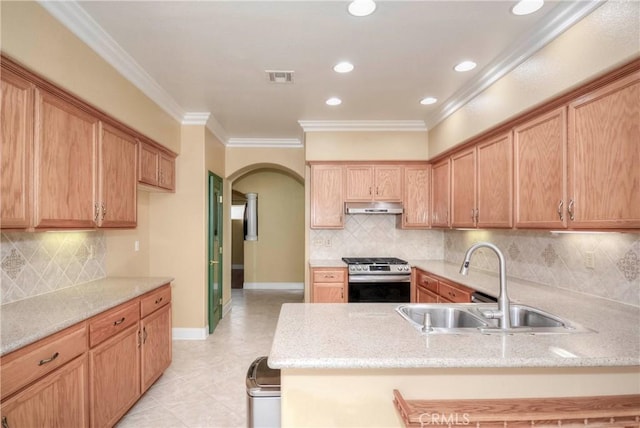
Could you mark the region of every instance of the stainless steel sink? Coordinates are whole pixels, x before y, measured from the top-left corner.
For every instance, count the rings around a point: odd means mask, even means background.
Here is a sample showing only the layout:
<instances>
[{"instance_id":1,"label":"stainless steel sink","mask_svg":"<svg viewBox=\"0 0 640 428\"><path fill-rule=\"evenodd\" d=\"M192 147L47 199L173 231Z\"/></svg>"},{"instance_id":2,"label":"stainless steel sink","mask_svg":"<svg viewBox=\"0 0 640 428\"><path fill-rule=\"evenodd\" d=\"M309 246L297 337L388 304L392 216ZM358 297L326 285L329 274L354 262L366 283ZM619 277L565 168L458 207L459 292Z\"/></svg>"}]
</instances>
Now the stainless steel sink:
<instances>
[{"instance_id":1,"label":"stainless steel sink","mask_svg":"<svg viewBox=\"0 0 640 428\"><path fill-rule=\"evenodd\" d=\"M474 314L469 311L463 305L451 304L407 304L398 306L396 310L402 317L408 321L415 327L425 332L442 333L462 333L468 330L478 331L478 328L487 327L491 327L489 323L479 316Z\"/></svg>"},{"instance_id":2,"label":"stainless steel sink","mask_svg":"<svg viewBox=\"0 0 640 428\"><path fill-rule=\"evenodd\" d=\"M515 304L510 305L510 312L511 326L507 329L500 329L497 317L497 305L484 303L478 304L473 303L469 304L404 304L397 307L396 311L415 328L425 333L454 334L512 334L516 333L539 334L553 334L587 332L592 331L577 324L539 309L525 305Z\"/></svg>"}]
</instances>

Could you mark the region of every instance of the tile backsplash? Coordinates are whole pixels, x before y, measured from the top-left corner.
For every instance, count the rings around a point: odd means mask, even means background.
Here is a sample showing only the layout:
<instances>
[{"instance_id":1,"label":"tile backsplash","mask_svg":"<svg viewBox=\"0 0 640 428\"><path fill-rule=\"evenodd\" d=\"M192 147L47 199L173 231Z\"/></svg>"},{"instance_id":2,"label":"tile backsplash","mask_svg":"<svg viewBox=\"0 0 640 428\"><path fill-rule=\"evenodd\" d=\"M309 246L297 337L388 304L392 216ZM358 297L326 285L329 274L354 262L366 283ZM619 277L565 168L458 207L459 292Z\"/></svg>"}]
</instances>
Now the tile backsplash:
<instances>
[{"instance_id":1,"label":"tile backsplash","mask_svg":"<svg viewBox=\"0 0 640 428\"><path fill-rule=\"evenodd\" d=\"M519 231L498 231L494 230L464 231L451 230L444 233L444 260L454 263L461 263L468 248L475 242L487 241L499 246L505 257L508 276L605 298L640 307L640 233L566 233L554 234L549 232ZM487 249L479 249L472 258L471 263L472 267L494 273L498 273L498 259L492 251ZM593 267L588 267L590 260Z\"/></svg>"},{"instance_id":2,"label":"tile backsplash","mask_svg":"<svg viewBox=\"0 0 640 428\"><path fill-rule=\"evenodd\" d=\"M106 244L102 231L89 232L52 232L40 233L6 232L1 234L0 243L0 303L4 304L105 277Z\"/></svg>"},{"instance_id":3,"label":"tile backsplash","mask_svg":"<svg viewBox=\"0 0 640 428\"><path fill-rule=\"evenodd\" d=\"M343 257L397 257L405 259L443 259L444 255L443 248L443 230L405 230L396 228L396 215L372 215L360 214L346 216L344 229L336 230L310 230L310 259L324 260L329 259L339 259Z\"/></svg>"},{"instance_id":4,"label":"tile backsplash","mask_svg":"<svg viewBox=\"0 0 640 428\"><path fill-rule=\"evenodd\" d=\"M388 215L347 215L344 230L310 230L310 259L315 260L339 259L343 257L389 256L412 260L425 259L445 260L457 264L461 263L467 248L476 242L485 241L492 242L500 248L505 256L508 276L600 297L640 307L640 233L551 233L547 231L480 230L474 231L448 230L402 230L396 228L396 217ZM482 249L477 251L471 261L472 267L497 274L498 264L497 258L490 250ZM589 257L593 263L593 267L587 267Z\"/></svg>"}]
</instances>

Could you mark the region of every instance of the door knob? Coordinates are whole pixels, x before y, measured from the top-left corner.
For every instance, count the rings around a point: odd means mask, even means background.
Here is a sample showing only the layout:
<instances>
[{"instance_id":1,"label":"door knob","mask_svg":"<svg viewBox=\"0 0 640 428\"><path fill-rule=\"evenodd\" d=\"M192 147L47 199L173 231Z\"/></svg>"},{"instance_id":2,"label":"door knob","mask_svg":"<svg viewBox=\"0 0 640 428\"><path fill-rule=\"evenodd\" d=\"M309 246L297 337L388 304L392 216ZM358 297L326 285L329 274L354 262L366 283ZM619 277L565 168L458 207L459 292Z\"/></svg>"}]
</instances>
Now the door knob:
<instances>
[{"instance_id":1,"label":"door knob","mask_svg":"<svg viewBox=\"0 0 640 428\"><path fill-rule=\"evenodd\" d=\"M214 265L220 263L216 260L210 260L210 265Z\"/></svg>"}]
</instances>

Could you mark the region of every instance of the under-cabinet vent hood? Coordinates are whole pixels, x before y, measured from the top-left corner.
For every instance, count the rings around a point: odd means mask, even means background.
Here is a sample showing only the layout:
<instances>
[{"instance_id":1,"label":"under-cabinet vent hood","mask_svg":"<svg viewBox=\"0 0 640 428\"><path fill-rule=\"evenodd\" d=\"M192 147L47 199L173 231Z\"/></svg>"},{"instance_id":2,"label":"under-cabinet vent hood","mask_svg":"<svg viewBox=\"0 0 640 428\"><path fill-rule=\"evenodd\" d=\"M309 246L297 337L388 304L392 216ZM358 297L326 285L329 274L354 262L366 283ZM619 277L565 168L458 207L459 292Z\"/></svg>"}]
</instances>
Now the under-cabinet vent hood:
<instances>
[{"instance_id":1,"label":"under-cabinet vent hood","mask_svg":"<svg viewBox=\"0 0 640 428\"><path fill-rule=\"evenodd\" d=\"M395 202L345 202L345 214L403 214L403 207L401 203Z\"/></svg>"}]
</instances>

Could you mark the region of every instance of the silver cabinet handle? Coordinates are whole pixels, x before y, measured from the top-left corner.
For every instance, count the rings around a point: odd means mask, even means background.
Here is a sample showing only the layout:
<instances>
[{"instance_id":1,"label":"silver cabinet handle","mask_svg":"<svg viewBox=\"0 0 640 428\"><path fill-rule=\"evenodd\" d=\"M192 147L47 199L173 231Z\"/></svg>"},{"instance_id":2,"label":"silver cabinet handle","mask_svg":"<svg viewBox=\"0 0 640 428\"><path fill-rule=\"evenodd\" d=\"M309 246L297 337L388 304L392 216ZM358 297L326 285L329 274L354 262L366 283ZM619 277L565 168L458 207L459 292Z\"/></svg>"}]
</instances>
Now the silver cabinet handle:
<instances>
[{"instance_id":1,"label":"silver cabinet handle","mask_svg":"<svg viewBox=\"0 0 640 428\"><path fill-rule=\"evenodd\" d=\"M476 208L475 211L475 219L476 223L478 222L479 214L479 209Z\"/></svg>"},{"instance_id":2,"label":"silver cabinet handle","mask_svg":"<svg viewBox=\"0 0 640 428\"><path fill-rule=\"evenodd\" d=\"M106 219L105 218L106 213L106 209L104 205L104 204L101 205L102 211L102 220Z\"/></svg>"},{"instance_id":3,"label":"silver cabinet handle","mask_svg":"<svg viewBox=\"0 0 640 428\"><path fill-rule=\"evenodd\" d=\"M574 200L572 199L570 199L567 209L567 211L569 215L570 220L572 220L572 222L575 218L574 213Z\"/></svg>"},{"instance_id":4,"label":"silver cabinet handle","mask_svg":"<svg viewBox=\"0 0 640 428\"><path fill-rule=\"evenodd\" d=\"M94 220L97 224L98 221L99 215L99 208L98 203L95 203L94 208Z\"/></svg>"},{"instance_id":5,"label":"silver cabinet handle","mask_svg":"<svg viewBox=\"0 0 640 428\"><path fill-rule=\"evenodd\" d=\"M145 344L146 342L146 338L147 340L148 335L146 331L146 327L143 328L142 339L142 344Z\"/></svg>"},{"instance_id":6,"label":"silver cabinet handle","mask_svg":"<svg viewBox=\"0 0 640 428\"><path fill-rule=\"evenodd\" d=\"M55 360L59 355L58 351L49 358L45 359L39 361L38 365L41 366L51 362Z\"/></svg>"},{"instance_id":7,"label":"silver cabinet handle","mask_svg":"<svg viewBox=\"0 0 640 428\"><path fill-rule=\"evenodd\" d=\"M475 211L472 207L471 212L471 216L472 222L475 218Z\"/></svg>"},{"instance_id":8,"label":"silver cabinet handle","mask_svg":"<svg viewBox=\"0 0 640 428\"><path fill-rule=\"evenodd\" d=\"M557 210L557 212L559 216L560 221L563 221L563 214L562 212L563 202L564 201L560 200Z\"/></svg>"},{"instance_id":9,"label":"silver cabinet handle","mask_svg":"<svg viewBox=\"0 0 640 428\"><path fill-rule=\"evenodd\" d=\"M2 428L9 428L9 424L7 419L6 416L3 416L2 419Z\"/></svg>"}]
</instances>

